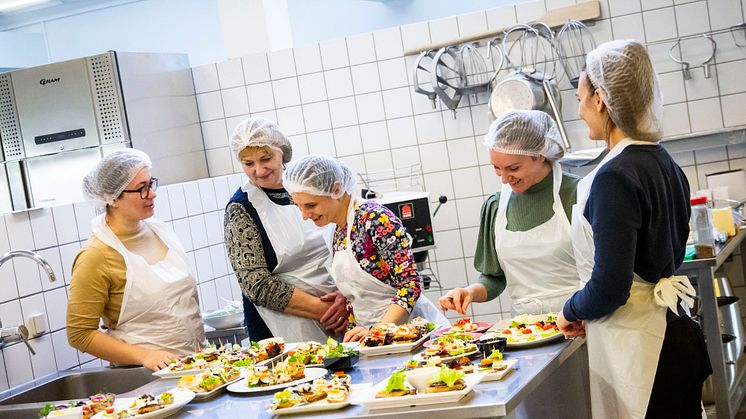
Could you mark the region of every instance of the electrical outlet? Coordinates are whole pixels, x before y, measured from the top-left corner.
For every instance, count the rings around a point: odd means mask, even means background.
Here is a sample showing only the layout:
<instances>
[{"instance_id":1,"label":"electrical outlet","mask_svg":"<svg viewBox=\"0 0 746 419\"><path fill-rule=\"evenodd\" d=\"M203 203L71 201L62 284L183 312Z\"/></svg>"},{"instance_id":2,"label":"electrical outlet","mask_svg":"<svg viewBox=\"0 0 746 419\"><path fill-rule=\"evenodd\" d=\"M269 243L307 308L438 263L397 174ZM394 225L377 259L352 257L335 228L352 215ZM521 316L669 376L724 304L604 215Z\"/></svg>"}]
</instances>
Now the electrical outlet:
<instances>
[{"instance_id":1,"label":"electrical outlet","mask_svg":"<svg viewBox=\"0 0 746 419\"><path fill-rule=\"evenodd\" d=\"M26 322L26 326L29 332L29 336L30 338L38 336L46 332L46 315L43 313L37 313L28 317Z\"/></svg>"}]
</instances>

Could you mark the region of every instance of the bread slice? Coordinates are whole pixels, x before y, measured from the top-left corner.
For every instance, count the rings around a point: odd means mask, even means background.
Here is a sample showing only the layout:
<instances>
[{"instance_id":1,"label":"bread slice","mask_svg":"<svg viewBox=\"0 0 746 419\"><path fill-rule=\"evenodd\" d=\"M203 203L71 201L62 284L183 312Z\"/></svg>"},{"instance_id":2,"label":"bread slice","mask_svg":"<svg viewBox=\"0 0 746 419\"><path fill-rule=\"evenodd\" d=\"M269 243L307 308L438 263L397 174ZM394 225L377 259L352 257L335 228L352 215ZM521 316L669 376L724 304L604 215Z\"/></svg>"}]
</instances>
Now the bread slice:
<instances>
[{"instance_id":1,"label":"bread slice","mask_svg":"<svg viewBox=\"0 0 746 419\"><path fill-rule=\"evenodd\" d=\"M416 390L412 389L409 389L405 390L395 390L390 392L384 391L379 392L376 394L376 398L377 398L400 397L412 394L416 394Z\"/></svg>"},{"instance_id":2,"label":"bread slice","mask_svg":"<svg viewBox=\"0 0 746 419\"><path fill-rule=\"evenodd\" d=\"M441 381L433 383L426 389L425 393L434 393L443 392L456 391L463 390L466 386L464 379L460 379L455 382L453 386L448 387Z\"/></svg>"},{"instance_id":3,"label":"bread slice","mask_svg":"<svg viewBox=\"0 0 746 419\"><path fill-rule=\"evenodd\" d=\"M306 402L311 403L315 402L316 401L324 399L327 395L323 392L319 392L311 391L312 392L308 392L300 393L300 394L305 400Z\"/></svg>"}]
</instances>

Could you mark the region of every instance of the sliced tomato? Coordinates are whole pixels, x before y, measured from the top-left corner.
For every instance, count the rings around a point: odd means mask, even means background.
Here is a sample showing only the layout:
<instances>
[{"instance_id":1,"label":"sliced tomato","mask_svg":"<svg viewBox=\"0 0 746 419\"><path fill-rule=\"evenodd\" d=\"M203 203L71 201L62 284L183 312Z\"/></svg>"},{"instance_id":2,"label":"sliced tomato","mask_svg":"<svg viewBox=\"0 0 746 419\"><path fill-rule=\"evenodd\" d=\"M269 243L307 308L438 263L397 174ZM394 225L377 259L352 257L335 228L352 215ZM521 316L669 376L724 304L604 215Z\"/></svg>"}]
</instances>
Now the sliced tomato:
<instances>
[{"instance_id":1,"label":"sliced tomato","mask_svg":"<svg viewBox=\"0 0 746 419\"><path fill-rule=\"evenodd\" d=\"M557 327L550 324L546 324L548 325L544 325L542 329L546 331L547 330L551 330L555 328L555 327Z\"/></svg>"},{"instance_id":2,"label":"sliced tomato","mask_svg":"<svg viewBox=\"0 0 746 419\"><path fill-rule=\"evenodd\" d=\"M512 334L512 331L508 329L503 330L501 333L504 334Z\"/></svg>"},{"instance_id":3,"label":"sliced tomato","mask_svg":"<svg viewBox=\"0 0 746 419\"><path fill-rule=\"evenodd\" d=\"M527 328L522 331L522 334L530 334L534 333L529 329Z\"/></svg>"}]
</instances>

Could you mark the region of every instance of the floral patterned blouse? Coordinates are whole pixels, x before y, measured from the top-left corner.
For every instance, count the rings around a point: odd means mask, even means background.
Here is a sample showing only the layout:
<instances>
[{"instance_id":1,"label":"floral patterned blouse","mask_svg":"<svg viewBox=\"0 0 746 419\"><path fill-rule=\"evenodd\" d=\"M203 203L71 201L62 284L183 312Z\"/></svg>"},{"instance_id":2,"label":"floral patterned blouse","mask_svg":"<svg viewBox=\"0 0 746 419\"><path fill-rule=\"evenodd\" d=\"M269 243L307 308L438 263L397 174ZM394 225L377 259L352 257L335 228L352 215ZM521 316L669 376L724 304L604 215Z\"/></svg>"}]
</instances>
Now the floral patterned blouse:
<instances>
[{"instance_id":1,"label":"floral patterned blouse","mask_svg":"<svg viewBox=\"0 0 746 419\"><path fill-rule=\"evenodd\" d=\"M366 201L360 205L356 211L351 229L352 250L362 269L383 282L397 289L397 293L392 302L411 312L421 292L419 275L416 268L410 242L406 234L406 230L399 219L387 208L373 201ZM346 247L346 226L337 226L333 240L333 251L343 251Z\"/></svg>"}]
</instances>

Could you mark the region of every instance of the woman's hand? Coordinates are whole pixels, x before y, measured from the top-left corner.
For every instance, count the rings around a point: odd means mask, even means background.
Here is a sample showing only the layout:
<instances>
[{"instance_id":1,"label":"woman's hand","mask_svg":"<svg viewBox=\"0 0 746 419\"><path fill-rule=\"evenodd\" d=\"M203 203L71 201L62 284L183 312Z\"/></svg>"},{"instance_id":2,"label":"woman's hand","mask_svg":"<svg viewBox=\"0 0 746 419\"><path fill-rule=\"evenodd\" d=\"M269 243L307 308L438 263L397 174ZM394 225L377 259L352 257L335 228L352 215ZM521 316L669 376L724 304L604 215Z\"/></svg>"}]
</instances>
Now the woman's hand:
<instances>
[{"instance_id":1,"label":"woman's hand","mask_svg":"<svg viewBox=\"0 0 746 419\"><path fill-rule=\"evenodd\" d=\"M440 309L444 311L453 310L462 315L465 315L467 309L473 300L472 292L468 289L464 288L455 288L442 297L438 300Z\"/></svg>"},{"instance_id":2,"label":"woman's hand","mask_svg":"<svg viewBox=\"0 0 746 419\"><path fill-rule=\"evenodd\" d=\"M356 327L348 331L344 336L343 342L354 342L358 341L364 337L369 333L369 330L361 326L356 326Z\"/></svg>"},{"instance_id":3,"label":"woman's hand","mask_svg":"<svg viewBox=\"0 0 746 419\"><path fill-rule=\"evenodd\" d=\"M326 302L331 302L332 304L320 318L320 322L325 329L332 331L336 334L339 334L343 332L347 326L348 315L347 308L347 299L338 291L334 291L320 297L321 301Z\"/></svg>"},{"instance_id":4,"label":"woman's hand","mask_svg":"<svg viewBox=\"0 0 746 419\"><path fill-rule=\"evenodd\" d=\"M144 355L143 353L141 364L145 367L154 371L157 371L166 367L171 361L179 358L178 356L172 353L166 351L160 350L152 350L144 349Z\"/></svg>"},{"instance_id":5,"label":"woman's hand","mask_svg":"<svg viewBox=\"0 0 746 419\"><path fill-rule=\"evenodd\" d=\"M570 338L578 336L585 337L586 334L584 322L585 321L579 320L572 322L566 320L562 311L560 311L556 321L557 325L566 338Z\"/></svg>"}]
</instances>

